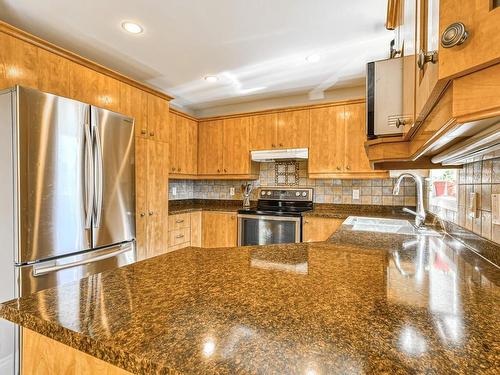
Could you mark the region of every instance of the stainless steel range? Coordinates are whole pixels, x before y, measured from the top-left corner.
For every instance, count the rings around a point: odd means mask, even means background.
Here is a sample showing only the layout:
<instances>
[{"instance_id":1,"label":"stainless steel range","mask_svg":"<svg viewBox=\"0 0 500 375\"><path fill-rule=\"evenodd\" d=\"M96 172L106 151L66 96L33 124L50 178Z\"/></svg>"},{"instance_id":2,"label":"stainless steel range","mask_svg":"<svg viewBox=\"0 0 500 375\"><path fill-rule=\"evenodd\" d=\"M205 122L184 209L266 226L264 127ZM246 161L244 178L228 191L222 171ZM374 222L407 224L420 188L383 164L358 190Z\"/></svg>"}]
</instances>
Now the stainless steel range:
<instances>
[{"instance_id":1,"label":"stainless steel range","mask_svg":"<svg viewBox=\"0 0 500 375\"><path fill-rule=\"evenodd\" d=\"M302 241L302 218L304 213L313 209L313 188L296 188L269 187L260 189L257 207L250 209L245 209L238 211L238 246L253 245L263 245L285 243L297 243Z\"/></svg>"}]
</instances>

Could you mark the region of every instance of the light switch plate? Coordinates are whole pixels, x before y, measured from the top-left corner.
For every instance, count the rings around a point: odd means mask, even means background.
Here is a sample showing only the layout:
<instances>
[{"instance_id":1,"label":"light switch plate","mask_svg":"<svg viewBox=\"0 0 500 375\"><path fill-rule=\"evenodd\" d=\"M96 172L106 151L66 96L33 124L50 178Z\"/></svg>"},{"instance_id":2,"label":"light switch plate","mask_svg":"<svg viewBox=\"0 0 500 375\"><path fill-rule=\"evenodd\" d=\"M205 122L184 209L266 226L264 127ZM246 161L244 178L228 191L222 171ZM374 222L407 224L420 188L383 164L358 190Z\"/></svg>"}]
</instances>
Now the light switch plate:
<instances>
[{"instance_id":1,"label":"light switch plate","mask_svg":"<svg viewBox=\"0 0 500 375\"><path fill-rule=\"evenodd\" d=\"M178 188L174 187L172 189L172 195L175 196L177 195L177 189Z\"/></svg>"},{"instance_id":2,"label":"light switch plate","mask_svg":"<svg viewBox=\"0 0 500 375\"><path fill-rule=\"evenodd\" d=\"M360 198L360 190L358 189L353 189L352 194L352 199L355 200L359 200Z\"/></svg>"},{"instance_id":3,"label":"light switch plate","mask_svg":"<svg viewBox=\"0 0 500 375\"><path fill-rule=\"evenodd\" d=\"M478 197L478 193L472 191L469 195L469 201L467 209L467 213L469 217L476 218L478 217L478 209L477 211L478 203L477 205Z\"/></svg>"},{"instance_id":4,"label":"light switch plate","mask_svg":"<svg viewBox=\"0 0 500 375\"><path fill-rule=\"evenodd\" d=\"M235 189L236 188L232 187L230 189L230 196L234 196L235 194Z\"/></svg>"},{"instance_id":5,"label":"light switch plate","mask_svg":"<svg viewBox=\"0 0 500 375\"><path fill-rule=\"evenodd\" d=\"M500 194L492 194L491 198L492 200L491 204L492 210L492 223L495 225L500 225Z\"/></svg>"}]
</instances>

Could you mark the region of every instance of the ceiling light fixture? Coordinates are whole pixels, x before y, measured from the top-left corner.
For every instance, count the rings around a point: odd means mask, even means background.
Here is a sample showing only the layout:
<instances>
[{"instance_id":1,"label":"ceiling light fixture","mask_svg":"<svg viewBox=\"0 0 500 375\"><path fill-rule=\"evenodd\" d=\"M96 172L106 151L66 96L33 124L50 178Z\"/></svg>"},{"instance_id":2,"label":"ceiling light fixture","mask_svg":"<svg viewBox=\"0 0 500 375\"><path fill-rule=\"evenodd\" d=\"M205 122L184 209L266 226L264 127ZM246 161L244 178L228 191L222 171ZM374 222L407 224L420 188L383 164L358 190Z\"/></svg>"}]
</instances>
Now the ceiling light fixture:
<instances>
[{"instance_id":1,"label":"ceiling light fixture","mask_svg":"<svg viewBox=\"0 0 500 375\"><path fill-rule=\"evenodd\" d=\"M133 34L139 34L143 32L143 28L138 24L133 22L126 21L121 24L122 28L126 31Z\"/></svg>"},{"instance_id":2,"label":"ceiling light fixture","mask_svg":"<svg viewBox=\"0 0 500 375\"><path fill-rule=\"evenodd\" d=\"M320 60L320 56L317 54L313 54L308 56L307 55L306 60L307 62L312 63L318 62Z\"/></svg>"},{"instance_id":3,"label":"ceiling light fixture","mask_svg":"<svg viewBox=\"0 0 500 375\"><path fill-rule=\"evenodd\" d=\"M213 83L218 81L218 77L217 76L209 75L204 77L204 80L208 82Z\"/></svg>"}]
</instances>

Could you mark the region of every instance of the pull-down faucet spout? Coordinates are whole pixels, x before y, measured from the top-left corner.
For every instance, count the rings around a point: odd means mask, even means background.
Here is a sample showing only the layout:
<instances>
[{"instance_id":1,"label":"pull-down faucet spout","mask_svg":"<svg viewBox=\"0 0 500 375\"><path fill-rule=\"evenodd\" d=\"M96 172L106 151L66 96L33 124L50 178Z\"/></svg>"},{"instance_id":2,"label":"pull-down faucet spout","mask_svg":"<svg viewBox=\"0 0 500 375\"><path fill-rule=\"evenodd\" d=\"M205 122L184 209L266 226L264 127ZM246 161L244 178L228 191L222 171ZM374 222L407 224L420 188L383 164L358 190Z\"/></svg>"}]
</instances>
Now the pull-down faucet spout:
<instances>
[{"instance_id":1,"label":"pull-down faucet spout","mask_svg":"<svg viewBox=\"0 0 500 375\"><path fill-rule=\"evenodd\" d=\"M416 181L417 199L417 208L416 212L413 211L407 208L403 208L404 211L415 215L415 225L420 228L425 221L426 215L423 202L423 182L422 177L414 173L410 172L405 172L400 175L396 181L393 191L394 196L399 194L400 187L402 180L406 177L412 178Z\"/></svg>"}]
</instances>

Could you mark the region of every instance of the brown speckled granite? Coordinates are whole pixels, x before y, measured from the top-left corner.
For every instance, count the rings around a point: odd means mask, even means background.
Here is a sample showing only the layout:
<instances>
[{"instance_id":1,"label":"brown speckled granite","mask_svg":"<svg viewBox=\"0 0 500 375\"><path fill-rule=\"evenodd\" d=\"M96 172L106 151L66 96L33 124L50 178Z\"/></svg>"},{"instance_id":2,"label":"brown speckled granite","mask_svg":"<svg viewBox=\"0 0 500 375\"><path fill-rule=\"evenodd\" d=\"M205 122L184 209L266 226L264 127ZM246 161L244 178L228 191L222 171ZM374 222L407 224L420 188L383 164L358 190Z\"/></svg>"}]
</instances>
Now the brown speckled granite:
<instances>
[{"instance_id":1,"label":"brown speckled granite","mask_svg":"<svg viewBox=\"0 0 500 375\"><path fill-rule=\"evenodd\" d=\"M242 208L243 202L240 200L231 200L190 199L186 200L169 200L169 215L205 210L206 211L237 211ZM251 202L253 206L257 202Z\"/></svg>"},{"instance_id":2,"label":"brown speckled granite","mask_svg":"<svg viewBox=\"0 0 500 375\"><path fill-rule=\"evenodd\" d=\"M446 236L408 236L368 233L362 246L345 240L356 236L342 227L328 242L319 243L214 249L187 248L173 252L3 304L0 315L33 330L133 372L142 374L174 372L192 374L228 373L261 374L375 374L386 373L409 374L494 374L500 367L500 270Z\"/></svg>"},{"instance_id":3,"label":"brown speckled granite","mask_svg":"<svg viewBox=\"0 0 500 375\"><path fill-rule=\"evenodd\" d=\"M403 207L401 206L389 206L367 205L339 204L314 204L314 209L311 211L306 213L305 216L309 216L344 219L350 216L360 216L381 217L402 218L410 220L414 220L414 217L402 211Z\"/></svg>"}]
</instances>

